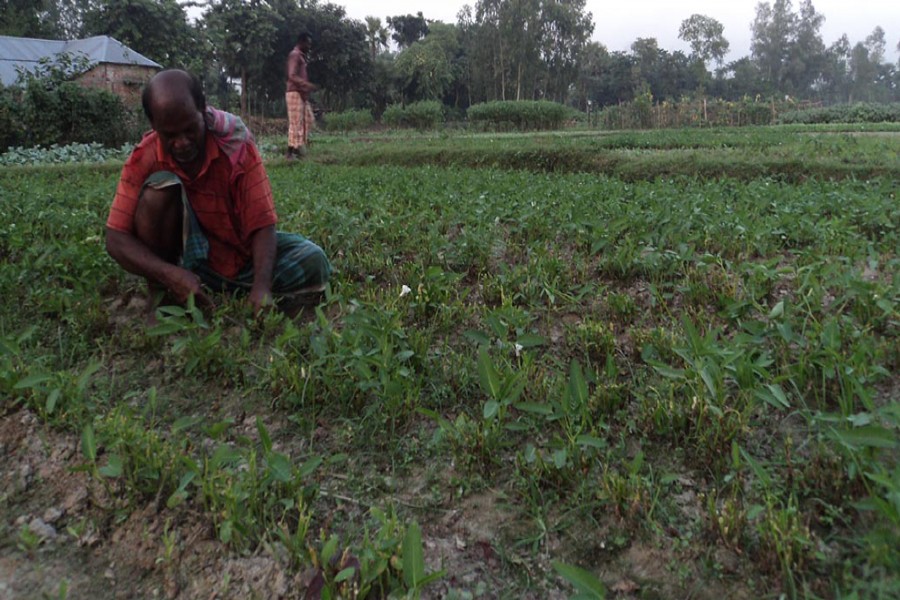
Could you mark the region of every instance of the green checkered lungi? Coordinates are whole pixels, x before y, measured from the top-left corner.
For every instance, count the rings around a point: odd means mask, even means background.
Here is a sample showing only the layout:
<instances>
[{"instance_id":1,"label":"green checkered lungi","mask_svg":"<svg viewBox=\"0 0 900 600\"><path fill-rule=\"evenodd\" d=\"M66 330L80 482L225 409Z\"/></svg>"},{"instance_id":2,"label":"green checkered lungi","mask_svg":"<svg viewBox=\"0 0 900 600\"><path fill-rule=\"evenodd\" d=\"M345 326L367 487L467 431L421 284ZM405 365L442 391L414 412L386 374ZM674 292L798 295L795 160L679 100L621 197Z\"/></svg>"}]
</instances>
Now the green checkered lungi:
<instances>
[{"instance_id":1,"label":"green checkered lungi","mask_svg":"<svg viewBox=\"0 0 900 600\"><path fill-rule=\"evenodd\" d=\"M250 291L254 276L252 260L232 279L225 278L207 265L209 243L194 213L181 180L176 174L168 171L159 171L150 175L143 185L158 190L180 185L182 204L184 209L183 220L181 266L197 274L205 285L218 292ZM273 273L272 294L286 294L323 286L328 281L333 269L322 249L302 235L282 232L277 232L277 250Z\"/></svg>"}]
</instances>

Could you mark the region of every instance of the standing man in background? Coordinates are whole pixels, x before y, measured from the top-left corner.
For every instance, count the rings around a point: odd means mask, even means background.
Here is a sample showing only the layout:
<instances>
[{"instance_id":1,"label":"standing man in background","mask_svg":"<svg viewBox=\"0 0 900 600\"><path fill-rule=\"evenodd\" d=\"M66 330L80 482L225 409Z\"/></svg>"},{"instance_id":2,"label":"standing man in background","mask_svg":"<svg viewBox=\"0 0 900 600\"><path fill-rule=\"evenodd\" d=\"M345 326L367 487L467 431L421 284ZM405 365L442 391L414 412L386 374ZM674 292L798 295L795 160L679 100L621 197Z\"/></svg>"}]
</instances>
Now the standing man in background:
<instances>
[{"instance_id":1,"label":"standing man in background","mask_svg":"<svg viewBox=\"0 0 900 600\"><path fill-rule=\"evenodd\" d=\"M308 152L308 133L314 122L314 117L309 100L310 93L316 90L316 86L309 82L307 68L307 56L312 44L311 35L307 32L303 32L298 35L297 43L288 55L287 67L286 103L289 123L288 148L285 157L291 159L305 156Z\"/></svg>"}]
</instances>

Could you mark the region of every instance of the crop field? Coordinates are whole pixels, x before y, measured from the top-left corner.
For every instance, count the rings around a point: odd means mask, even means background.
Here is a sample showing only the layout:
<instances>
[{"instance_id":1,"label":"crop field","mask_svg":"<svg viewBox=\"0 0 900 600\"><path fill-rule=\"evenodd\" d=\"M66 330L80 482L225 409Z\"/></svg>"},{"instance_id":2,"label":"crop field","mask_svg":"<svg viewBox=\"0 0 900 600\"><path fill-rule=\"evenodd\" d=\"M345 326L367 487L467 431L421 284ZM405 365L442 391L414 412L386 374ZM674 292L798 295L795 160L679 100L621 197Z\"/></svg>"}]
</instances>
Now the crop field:
<instances>
[{"instance_id":1,"label":"crop field","mask_svg":"<svg viewBox=\"0 0 900 600\"><path fill-rule=\"evenodd\" d=\"M144 323L144 283L115 266L104 250L103 226L122 163L0 167L0 598L299 598L319 587L323 598L731 598L895 598L900 596L900 187L899 134L792 129L789 133L659 132L610 136L330 137L321 139L308 162L287 163L274 156L278 140L263 143L283 230L301 232L324 246L337 270L323 305L291 320L276 312L255 319L241 299L219 297L214 311L164 306L154 327Z\"/></svg>"}]
</instances>

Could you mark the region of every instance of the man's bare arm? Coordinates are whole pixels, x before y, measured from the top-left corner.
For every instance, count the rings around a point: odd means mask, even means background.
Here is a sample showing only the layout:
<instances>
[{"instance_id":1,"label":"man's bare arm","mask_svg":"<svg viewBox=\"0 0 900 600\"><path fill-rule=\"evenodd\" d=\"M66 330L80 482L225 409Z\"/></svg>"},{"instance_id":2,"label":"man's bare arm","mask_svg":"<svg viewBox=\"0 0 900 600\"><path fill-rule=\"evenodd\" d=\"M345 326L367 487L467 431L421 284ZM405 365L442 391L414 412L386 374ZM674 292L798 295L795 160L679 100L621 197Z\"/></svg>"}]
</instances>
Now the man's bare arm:
<instances>
[{"instance_id":1,"label":"man's bare arm","mask_svg":"<svg viewBox=\"0 0 900 600\"><path fill-rule=\"evenodd\" d=\"M141 241L129 233L107 228L106 233L106 248L111 257L127 271L156 282L171 291L179 301L185 301L190 294L194 294L198 304L208 304L209 300L202 291L200 279L195 273L165 261L155 254Z\"/></svg>"},{"instance_id":2,"label":"man's bare arm","mask_svg":"<svg viewBox=\"0 0 900 600\"><path fill-rule=\"evenodd\" d=\"M254 277L249 299L255 310L259 310L271 303L272 298L271 293L274 266L277 252L277 239L275 225L270 225L254 232L251 241L251 247L254 273Z\"/></svg>"}]
</instances>

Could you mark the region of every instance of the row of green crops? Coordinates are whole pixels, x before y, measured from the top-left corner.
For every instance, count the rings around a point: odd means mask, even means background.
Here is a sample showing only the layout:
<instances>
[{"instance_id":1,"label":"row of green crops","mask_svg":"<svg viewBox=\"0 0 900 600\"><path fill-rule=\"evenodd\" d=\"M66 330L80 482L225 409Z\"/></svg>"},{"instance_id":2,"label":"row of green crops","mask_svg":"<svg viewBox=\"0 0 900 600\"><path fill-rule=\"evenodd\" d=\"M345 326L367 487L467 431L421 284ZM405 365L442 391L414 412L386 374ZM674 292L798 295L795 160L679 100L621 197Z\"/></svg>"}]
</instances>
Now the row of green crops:
<instances>
[{"instance_id":1,"label":"row of green crops","mask_svg":"<svg viewBox=\"0 0 900 600\"><path fill-rule=\"evenodd\" d=\"M0 221L14 225L0 232L0 285L6 301L0 311L0 384L6 403L25 404L50 423L90 433L118 459L96 462L97 478L139 497L153 496L164 483L133 478L135 456L169 456L153 473L169 472L164 488L172 506L208 511L219 538L237 550L272 540L276 529L293 541L298 562L311 560L306 546L325 549L303 533L324 528L360 553L387 560L419 545L411 520L427 523L436 510L459 510L471 495L499 489L515 521L493 545L509 570L503 587L541 594L560 584L546 568L548 557L598 574L641 542L668 549L676 577L639 581L646 592L682 597L695 582L753 596L890 596L900 591L900 468L897 463L900 406L897 401L900 216L895 180L785 183L767 179L706 181L687 178L632 183L598 176L435 168L278 166L269 169L284 229L300 231L323 245L338 270L326 305L311 319L292 324L274 316L254 325L241 305L228 301L213 315L168 310L156 330L109 320L111 301L139 287L104 256L101 229L117 175L70 167L0 173ZM309 440L310 447L291 456L276 449L262 425L251 442L215 425L233 416L211 408L230 393L240 394L242 411L289 420L279 441ZM344 497L365 497L385 524L397 494L399 520L366 537L369 516L337 524L326 520L328 497L315 495L313 487ZM124 398L147 398L148 356L163 361L151 394L170 399L152 419L122 408ZM414 589L424 573L412 556L407 569L369 568L384 589ZM381 536L390 541L388 555L374 553ZM558 564L557 571L572 580L583 574ZM201 425L181 420L200 411ZM718 556L736 557L726 570ZM425 525L422 537L439 534Z\"/></svg>"}]
</instances>

